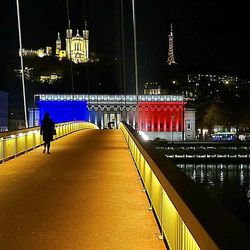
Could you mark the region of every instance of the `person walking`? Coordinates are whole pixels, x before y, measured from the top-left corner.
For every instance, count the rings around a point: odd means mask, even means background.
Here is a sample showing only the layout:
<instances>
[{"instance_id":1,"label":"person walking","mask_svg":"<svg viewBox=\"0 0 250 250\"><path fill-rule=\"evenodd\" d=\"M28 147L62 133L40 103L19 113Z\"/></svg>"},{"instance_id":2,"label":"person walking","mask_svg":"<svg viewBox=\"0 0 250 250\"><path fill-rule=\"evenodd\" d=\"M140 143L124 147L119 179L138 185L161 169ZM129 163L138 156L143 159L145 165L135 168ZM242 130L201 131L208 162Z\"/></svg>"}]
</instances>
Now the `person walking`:
<instances>
[{"instance_id":1,"label":"person walking","mask_svg":"<svg viewBox=\"0 0 250 250\"><path fill-rule=\"evenodd\" d=\"M49 113L45 113L44 117L41 124L40 133L43 137L44 144L44 148L43 153L45 153L47 148L47 153L50 154L50 144L52 140L53 142L53 136L55 133L55 127L54 123L50 117Z\"/></svg>"}]
</instances>

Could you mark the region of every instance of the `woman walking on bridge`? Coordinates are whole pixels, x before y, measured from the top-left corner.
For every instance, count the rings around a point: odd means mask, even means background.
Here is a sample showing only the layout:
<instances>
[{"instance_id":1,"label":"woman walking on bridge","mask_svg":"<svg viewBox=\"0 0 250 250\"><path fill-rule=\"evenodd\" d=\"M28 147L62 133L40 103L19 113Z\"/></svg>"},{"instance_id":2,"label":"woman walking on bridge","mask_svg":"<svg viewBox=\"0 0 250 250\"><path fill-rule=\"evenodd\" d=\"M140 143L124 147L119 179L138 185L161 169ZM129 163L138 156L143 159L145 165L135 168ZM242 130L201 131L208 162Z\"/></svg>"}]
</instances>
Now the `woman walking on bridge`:
<instances>
[{"instance_id":1,"label":"woman walking on bridge","mask_svg":"<svg viewBox=\"0 0 250 250\"><path fill-rule=\"evenodd\" d=\"M44 117L41 124L40 134L43 136L44 146L43 154L46 150L47 148L47 153L50 154L50 142L53 141L53 136L55 133L55 127L54 123L50 117L49 113L45 113Z\"/></svg>"}]
</instances>

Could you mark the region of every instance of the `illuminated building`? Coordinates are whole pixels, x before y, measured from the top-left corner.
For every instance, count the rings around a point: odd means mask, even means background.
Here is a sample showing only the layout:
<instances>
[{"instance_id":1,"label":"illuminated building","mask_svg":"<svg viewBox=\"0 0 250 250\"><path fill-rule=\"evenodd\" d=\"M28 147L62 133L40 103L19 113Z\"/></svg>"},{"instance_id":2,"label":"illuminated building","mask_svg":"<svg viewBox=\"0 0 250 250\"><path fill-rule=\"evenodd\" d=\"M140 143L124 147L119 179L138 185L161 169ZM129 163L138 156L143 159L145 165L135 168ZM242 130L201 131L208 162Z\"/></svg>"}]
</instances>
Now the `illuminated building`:
<instances>
[{"instance_id":1,"label":"illuminated building","mask_svg":"<svg viewBox=\"0 0 250 250\"><path fill-rule=\"evenodd\" d=\"M161 90L161 86L156 82L149 82L145 84L144 89L144 94L147 95L147 94L152 95L157 95L162 94Z\"/></svg>"},{"instance_id":2,"label":"illuminated building","mask_svg":"<svg viewBox=\"0 0 250 250\"><path fill-rule=\"evenodd\" d=\"M245 79L240 79L239 77L222 74L208 74L194 73L192 74L188 74L187 76L187 80L186 85L185 85L183 94L187 97L198 98L203 95L204 95L204 90L208 96L221 95L225 94L224 93L223 89L226 88L233 93L234 93L235 96L239 95L242 90L246 89L247 91L250 81ZM200 91L203 90L203 92Z\"/></svg>"},{"instance_id":3,"label":"illuminated building","mask_svg":"<svg viewBox=\"0 0 250 250\"><path fill-rule=\"evenodd\" d=\"M58 36L56 42L56 55L59 56L60 52L62 49L61 41L60 37L60 33L58 31Z\"/></svg>"},{"instance_id":4,"label":"illuminated building","mask_svg":"<svg viewBox=\"0 0 250 250\"><path fill-rule=\"evenodd\" d=\"M227 85L234 84L234 85L239 83L240 81L240 79L238 77L226 75L205 74L204 74L188 74L187 79L188 77L188 83L193 83L198 84L206 82L208 84L212 84L213 82L217 83L221 83Z\"/></svg>"},{"instance_id":5,"label":"illuminated building","mask_svg":"<svg viewBox=\"0 0 250 250\"><path fill-rule=\"evenodd\" d=\"M46 49L46 53L44 49L41 48L37 50L31 50L33 49L28 50L26 49L22 49L22 54L24 57L28 57L37 56L42 58L42 57L46 56L50 56L51 55L51 51L50 54L47 54L48 51L49 53L49 49ZM48 48L52 48L50 47L45 47Z\"/></svg>"},{"instance_id":6,"label":"illuminated building","mask_svg":"<svg viewBox=\"0 0 250 250\"><path fill-rule=\"evenodd\" d=\"M66 30L66 47L64 50L62 47L62 43L59 31L56 41L55 55L61 60L61 59L66 58L73 61L75 63L85 63L89 61L89 30L87 30L87 27L85 22L85 28L82 32L82 37L77 29L76 34L77 35L73 36L73 30L70 28ZM37 57L52 56L52 47L46 45L46 49L31 50L23 49L22 50L22 55L25 57L30 57L34 56ZM20 51L19 54L21 53Z\"/></svg>"},{"instance_id":7,"label":"illuminated building","mask_svg":"<svg viewBox=\"0 0 250 250\"><path fill-rule=\"evenodd\" d=\"M40 124L46 112L48 112L53 119L54 123L59 123L77 120L88 120L89 115L86 101L78 101L80 100L73 101L67 102L69 101L58 101L38 100L39 110L39 122Z\"/></svg>"},{"instance_id":8,"label":"illuminated building","mask_svg":"<svg viewBox=\"0 0 250 250\"><path fill-rule=\"evenodd\" d=\"M67 58L75 63L84 63L89 61L89 32L85 24L85 28L82 33L82 37L79 33L79 29L74 37L72 34L73 34L73 30L70 28L66 30L66 49L64 50L62 49L62 45L60 35L58 32L58 36L56 40L56 56L62 59L66 57Z\"/></svg>"},{"instance_id":9,"label":"illuminated building","mask_svg":"<svg viewBox=\"0 0 250 250\"><path fill-rule=\"evenodd\" d=\"M57 73L53 73L49 75L41 75L39 78L39 82L41 83L45 83L52 84L57 81L61 79L62 78L61 76L56 74Z\"/></svg>"},{"instance_id":10,"label":"illuminated building","mask_svg":"<svg viewBox=\"0 0 250 250\"><path fill-rule=\"evenodd\" d=\"M31 68L25 67L24 70L24 75L25 79L30 80L32 81L33 79L33 68ZM18 77L21 78L22 70L20 69L15 69L14 72L16 72Z\"/></svg>"},{"instance_id":11,"label":"illuminated building","mask_svg":"<svg viewBox=\"0 0 250 250\"><path fill-rule=\"evenodd\" d=\"M62 114L63 117L69 121L73 119L72 115L78 113L79 105L87 105L88 115L87 121L91 122L102 128L107 128L110 122L114 123L114 127L118 127L118 125L121 120L125 121L136 129L141 133L146 134L149 139L162 138L169 140L180 140L184 139L191 140L195 139L195 111L191 109L185 109L186 103L182 95L138 95L138 103L136 95L96 95L78 94L74 95L50 94L43 94L39 95L35 95L36 103L49 103L53 102L53 110L57 110L56 116ZM30 124L33 120L38 120L38 117L34 117L35 110L30 109L29 116ZM78 119L86 120L86 116L81 117L76 117ZM69 106L73 107L73 102L76 109L73 108L69 109ZM45 112L46 110L41 111Z\"/></svg>"},{"instance_id":12,"label":"illuminated building","mask_svg":"<svg viewBox=\"0 0 250 250\"><path fill-rule=\"evenodd\" d=\"M46 55L51 56L52 54L52 47L48 46L46 46Z\"/></svg>"}]
</instances>

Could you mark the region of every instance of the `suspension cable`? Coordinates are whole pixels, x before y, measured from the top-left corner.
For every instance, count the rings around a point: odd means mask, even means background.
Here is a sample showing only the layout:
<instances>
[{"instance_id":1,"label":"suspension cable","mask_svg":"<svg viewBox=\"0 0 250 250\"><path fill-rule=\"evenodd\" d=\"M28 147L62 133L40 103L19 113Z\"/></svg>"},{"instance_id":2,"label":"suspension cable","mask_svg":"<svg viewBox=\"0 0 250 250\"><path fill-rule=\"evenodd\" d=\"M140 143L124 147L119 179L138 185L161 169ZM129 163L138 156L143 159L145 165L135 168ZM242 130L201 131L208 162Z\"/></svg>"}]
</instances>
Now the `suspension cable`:
<instances>
[{"instance_id":1,"label":"suspension cable","mask_svg":"<svg viewBox=\"0 0 250 250\"><path fill-rule=\"evenodd\" d=\"M91 0L90 5L90 20L92 36L91 35L92 39L92 48L95 54L96 52L95 35L94 18L94 9L93 0ZM95 90L98 94L99 92L99 90L98 89L100 85L101 87L100 83L96 81L98 80L99 81L99 78L97 74L96 63L96 61L94 61L94 66L93 64L94 72L94 81L96 85L95 88ZM94 60L96 60L95 57Z\"/></svg>"},{"instance_id":2,"label":"suspension cable","mask_svg":"<svg viewBox=\"0 0 250 250\"><path fill-rule=\"evenodd\" d=\"M87 53L88 50L87 39L85 39L85 44L84 42L85 47L86 59L86 65L85 64L86 73L87 89L88 96L90 93L90 89L89 72L89 67L88 63L89 63L87 60L88 60ZM87 30L87 22L86 13L85 2L86 1L82 0L82 9L83 13L84 25L84 29ZM86 33L85 36L88 36L87 35ZM84 37L86 38L88 37L86 37ZM89 41L89 37L88 38ZM88 35L89 36L89 33Z\"/></svg>"},{"instance_id":3,"label":"suspension cable","mask_svg":"<svg viewBox=\"0 0 250 250\"><path fill-rule=\"evenodd\" d=\"M125 100L125 120L127 123L127 119L126 98L127 93L126 84L126 77L125 72L126 68L125 59L125 51L124 34L124 13L123 4L123 0L119 0L121 1L121 29L122 51L122 63L123 79L123 88Z\"/></svg>"},{"instance_id":4,"label":"suspension cable","mask_svg":"<svg viewBox=\"0 0 250 250\"><path fill-rule=\"evenodd\" d=\"M70 60L70 66L71 82L71 86L72 90L73 100L74 102L74 85L73 70L73 65L71 51L71 39L73 38L70 38L69 46ZM68 29L70 29L70 22L69 7L68 0L66 0L67 17Z\"/></svg>"},{"instance_id":5,"label":"suspension cable","mask_svg":"<svg viewBox=\"0 0 250 250\"><path fill-rule=\"evenodd\" d=\"M134 0L132 0L133 19L133 27L134 43L134 54L135 70L135 74L136 94L137 102L138 100L138 69L137 52L137 41L136 24L135 7L135 5Z\"/></svg>"},{"instance_id":6,"label":"suspension cable","mask_svg":"<svg viewBox=\"0 0 250 250\"><path fill-rule=\"evenodd\" d=\"M117 89L120 94L122 91L122 83L121 85L122 80L121 63L121 46L120 42L121 38L120 24L120 9L119 0L115 0L115 24L116 40L115 38L116 44L116 49L115 64L116 68L117 84Z\"/></svg>"},{"instance_id":7,"label":"suspension cable","mask_svg":"<svg viewBox=\"0 0 250 250\"><path fill-rule=\"evenodd\" d=\"M137 57L137 43L136 28L136 24L135 9L135 5L134 0L132 0L132 4L133 18L133 23L134 45L134 51L135 73L136 97L136 104L135 119L136 121L135 128L137 131L137 127L139 116L138 98L138 74Z\"/></svg>"},{"instance_id":8,"label":"suspension cable","mask_svg":"<svg viewBox=\"0 0 250 250\"><path fill-rule=\"evenodd\" d=\"M20 59L21 67L22 85L23 98L24 112L25 124L25 128L28 128L27 112L26 97L25 84L24 77L24 73L23 56L22 46L21 29L20 13L19 6L19 0L16 0L17 11L18 25L19 38L20 52Z\"/></svg>"}]
</instances>

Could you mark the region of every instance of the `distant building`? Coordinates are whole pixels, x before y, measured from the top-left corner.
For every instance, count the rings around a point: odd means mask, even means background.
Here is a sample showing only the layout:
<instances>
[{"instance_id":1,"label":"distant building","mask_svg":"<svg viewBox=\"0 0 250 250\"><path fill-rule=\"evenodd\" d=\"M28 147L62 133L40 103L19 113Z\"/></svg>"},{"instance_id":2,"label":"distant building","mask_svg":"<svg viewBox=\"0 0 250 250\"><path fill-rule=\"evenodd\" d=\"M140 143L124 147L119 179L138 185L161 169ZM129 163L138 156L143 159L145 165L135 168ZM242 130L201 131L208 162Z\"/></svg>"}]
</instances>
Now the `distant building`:
<instances>
[{"instance_id":1,"label":"distant building","mask_svg":"<svg viewBox=\"0 0 250 250\"><path fill-rule=\"evenodd\" d=\"M62 76L55 74L57 73L53 73L49 75L41 75L39 78L39 82L42 83L53 84L59 80L62 79Z\"/></svg>"},{"instance_id":2,"label":"distant building","mask_svg":"<svg viewBox=\"0 0 250 250\"><path fill-rule=\"evenodd\" d=\"M90 61L94 61L89 59L89 30L87 30L87 27L85 23L85 28L82 32L81 36L78 29L75 36L73 36L73 30L70 28L66 29L66 45L65 49L63 49L62 42L60 37L60 33L58 31L58 36L56 40L56 44L55 55L61 60L64 58L71 60L75 63L85 63ZM31 50L23 49L19 53L21 56L21 52L24 57L37 57L52 56L52 47L48 46L44 49L41 48L37 50L29 49Z\"/></svg>"},{"instance_id":3,"label":"distant building","mask_svg":"<svg viewBox=\"0 0 250 250\"><path fill-rule=\"evenodd\" d=\"M48 47L47 45L46 50L45 52L45 50L41 48L37 50L31 50L33 49L28 50L26 49L22 49L22 55L25 57L39 57L41 58L45 56L51 56L52 54L52 47Z\"/></svg>"},{"instance_id":4,"label":"distant building","mask_svg":"<svg viewBox=\"0 0 250 250\"><path fill-rule=\"evenodd\" d=\"M72 36L73 30L69 28L69 29L66 30L66 48L62 50L62 44L60 36L60 34L58 31L58 36L56 42L56 56L60 59L66 58L73 61L75 63L85 63L89 61L89 32L86 27L86 25L85 24L85 28L82 32L82 37L79 33L79 29L74 37L73 34Z\"/></svg>"},{"instance_id":5,"label":"distant building","mask_svg":"<svg viewBox=\"0 0 250 250\"><path fill-rule=\"evenodd\" d=\"M52 47L48 46L46 46L46 55L51 56L52 54Z\"/></svg>"},{"instance_id":6,"label":"distant building","mask_svg":"<svg viewBox=\"0 0 250 250\"><path fill-rule=\"evenodd\" d=\"M227 87L231 91L235 93L235 95L238 95L239 90L247 86L249 86L250 82L249 80L241 79L239 77L222 74L205 74L198 73L194 74L188 74L187 77L186 83L183 89L183 93L186 98L192 98L197 99L201 94L205 94L200 92L202 90L206 90L207 94L208 95L212 96L216 94L223 94L223 87Z\"/></svg>"},{"instance_id":7,"label":"distant building","mask_svg":"<svg viewBox=\"0 0 250 250\"><path fill-rule=\"evenodd\" d=\"M0 91L0 132L7 131L8 129L8 94L6 92Z\"/></svg>"},{"instance_id":8,"label":"distant building","mask_svg":"<svg viewBox=\"0 0 250 250\"><path fill-rule=\"evenodd\" d=\"M190 109L186 109L186 102L182 95L139 95L138 98L134 95L95 95L79 94L75 95L49 94L43 94L34 96L39 109L29 109L29 116L30 124L38 125L39 116L39 112L46 112L45 106L51 111L59 123L62 118L61 122L74 120L71 116L75 114L75 119L80 120L85 120L93 123L97 125L101 128L108 128L111 122L117 128L120 121L125 121L136 129L150 140L161 138L168 140L194 140L196 132L195 121L195 110ZM80 111L85 104L87 108L87 116L79 117Z\"/></svg>"},{"instance_id":9,"label":"distant building","mask_svg":"<svg viewBox=\"0 0 250 250\"><path fill-rule=\"evenodd\" d=\"M208 84L210 84L214 82L218 83L222 83L226 85L231 84L238 84L240 81L238 77L226 75L205 74L204 74L188 74L187 78L188 82L189 83L193 83L197 86L199 86L198 84L206 82Z\"/></svg>"},{"instance_id":10,"label":"distant building","mask_svg":"<svg viewBox=\"0 0 250 250\"><path fill-rule=\"evenodd\" d=\"M157 95L162 94L161 90L161 86L156 82L149 82L145 84L144 89L144 94L147 95Z\"/></svg>"},{"instance_id":11,"label":"distant building","mask_svg":"<svg viewBox=\"0 0 250 250\"><path fill-rule=\"evenodd\" d=\"M33 70L35 69L31 68L25 67L23 71L24 71L24 75L25 79L29 80L33 80L34 75L33 74ZM15 69L14 72L16 72L18 77L21 78L22 74L22 70L20 69Z\"/></svg>"},{"instance_id":12,"label":"distant building","mask_svg":"<svg viewBox=\"0 0 250 250\"><path fill-rule=\"evenodd\" d=\"M24 129L25 127L25 121L22 119L14 119L10 118L9 121L9 130L17 130Z\"/></svg>"}]
</instances>

